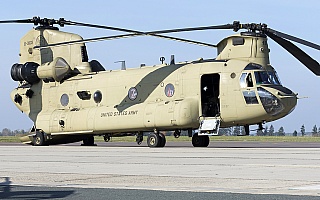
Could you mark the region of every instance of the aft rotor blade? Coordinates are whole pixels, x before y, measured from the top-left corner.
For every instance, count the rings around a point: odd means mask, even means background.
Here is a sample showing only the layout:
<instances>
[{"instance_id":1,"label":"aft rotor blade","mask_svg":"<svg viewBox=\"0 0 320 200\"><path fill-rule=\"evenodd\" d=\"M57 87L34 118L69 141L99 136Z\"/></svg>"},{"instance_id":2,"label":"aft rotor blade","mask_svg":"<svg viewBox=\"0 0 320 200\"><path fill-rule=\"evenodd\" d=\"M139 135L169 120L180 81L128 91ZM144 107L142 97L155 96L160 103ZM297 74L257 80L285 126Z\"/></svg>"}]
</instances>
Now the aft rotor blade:
<instances>
[{"instance_id":1,"label":"aft rotor blade","mask_svg":"<svg viewBox=\"0 0 320 200\"><path fill-rule=\"evenodd\" d=\"M152 35L168 33L179 32L193 31L200 30L220 29L234 29L235 27L235 22L234 24L230 24L211 26L196 27L188 28L172 29L164 30L152 31L146 32L138 31L130 29L127 29L115 27L100 25L90 24L78 22L70 21L65 21L64 24L69 25L83 26L96 28L100 28L104 29L120 31L134 33L146 35L148 35L152 34Z\"/></svg>"},{"instance_id":2,"label":"aft rotor blade","mask_svg":"<svg viewBox=\"0 0 320 200\"><path fill-rule=\"evenodd\" d=\"M117 39L131 37L141 36L141 34L124 34L122 35L118 35L102 37L93 38L80 40L76 40L64 42L57 43L40 46L34 46L34 49L38 49L51 47L58 46L83 43L91 42L95 42L100 41ZM153 36L161 38L183 42L204 46L210 47L214 47L216 48L217 46L212 44L200 42L181 38L172 37L168 36L156 35L151 35L149 36Z\"/></svg>"},{"instance_id":3,"label":"aft rotor blade","mask_svg":"<svg viewBox=\"0 0 320 200\"><path fill-rule=\"evenodd\" d=\"M193 44L210 47L218 47L215 45L211 44L187 39L174 37L161 35L160 35L155 32L159 32L161 31L156 31L146 32L138 31L130 29L126 29L117 27L106 26L102 25L89 24L80 22L69 21L65 21L64 24L69 25L82 26L95 28L99 28L103 29L119 31L133 33L132 36L136 36L141 35L141 36L145 35L157 37L166 39L178 41ZM107 37L105 37L109 39L111 38ZM68 43L71 44L72 42Z\"/></svg>"},{"instance_id":4,"label":"aft rotor blade","mask_svg":"<svg viewBox=\"0 0 320 200\"><path fill-rule=\"evenodd\" d=\"M124 38L129 37L140 36L137 34L125 34L121 35L118 35L102 37L92 38L88 39L76 40L64 42L57 43L51 44L40 46L35 46L32 48L37 49L47 48L49 47L60 46L74 44L82 43L93 42L101 41L106 40L110 40Z\"/></svg>"},{"instance_id":5,"label":"aft rotor blade","mask_svg":"<svg viewBox=\"0 0 320 200\"><path fill-rule=\"evenodd\" d=\"M304 40L300 38L283 33L269 28L268 31L268 32L272 33L277 36L282 38L286 38L287 39L301 44L315 49L320 50L320 45L315 44L311 42Z\"/></svg>"},{"instance_id":6,"label":"aft rotor blade","mask_svg":"<svg viewBox=\"0 0 320 200\"><path fill-rule=\"evenodd\" d=\"M6 20L0 21L0 23L33 23L32 19L23 19L19 20Z\"/></svg>"},{"instance_id":7,"label":"aft rotor blade","mask_svg":"<svg viewBox=\"0 0 320 200\"><path fill-rule=\"evenodd\" d=\"M131 29L127 29L115 27L100 25L90 24L78 22L70 21L65 21L64 23L67 25L82 26L96 28L111 30L126 32L138 34L145 34L144 32L132 30Z\"/></svg>"},{"instance_id":8,"label":"aft rotor blade","mask_svg":"<svg viewBox=\"0 0 320 200\"><path fill-rule=\"evenodd\" d=\"M277 35L271 32L266 32L266 36L267 35L285 49L301 62L303 64L316 75L319 76L320 74L320 66L318 62L312 58L307 54L295 45L289 41L285 39L280 37Z\"/></svg>"},{"instance_id":9,"label":"aft rotor blade","mask_svg":"<svg viewBox=\"0 0 320 200\"><path fill-rule=\"evenodd\" d=\"M61 26L62 27L64 26L64 22L65 22L64 18L60 18L59 20L44 18L36 17L36 16L31 19L27 19L13 20L8 20L0 21L0 23L33 23L34 25L47 26L51 26L55 24L57 24Z\"/></svg>"},{"instance_id":10,"label":"aft rotor blade","mask_svg":"<svg viewBox=\"0 0 320 200\"><path fill-rule=\"evenodd\" d=\"M71 41L52 44L50 44L42 46L36 46L34 47L35 49L48 47L65 45L70 44L85 42L92 42L105 40L120 39L118 38L131 37L147 35L172 40L183 42L210 47L218 47L215 45L211 44L187 39L168 36L161 35L152 33L153 32L145 32L128 29L121 28L108 26L101 25L97 25L84 23L68 21L67 21L62 22L66 25L84 26L89 27L105 29L112 30L127 32L132 33L132 34L119 35L103 37L94 38L81 40Z\"/></svg>"}]
</instances>

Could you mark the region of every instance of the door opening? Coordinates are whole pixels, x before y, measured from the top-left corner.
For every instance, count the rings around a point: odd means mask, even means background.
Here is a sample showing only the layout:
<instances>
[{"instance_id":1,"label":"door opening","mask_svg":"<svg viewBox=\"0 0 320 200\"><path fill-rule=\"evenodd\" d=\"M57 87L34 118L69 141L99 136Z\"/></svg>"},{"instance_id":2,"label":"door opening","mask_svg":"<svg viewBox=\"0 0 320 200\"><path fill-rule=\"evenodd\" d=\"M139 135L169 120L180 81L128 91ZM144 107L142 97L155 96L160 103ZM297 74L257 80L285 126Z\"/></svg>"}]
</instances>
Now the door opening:
<instances>
[{"instance_id":1,"label":"door opening","mask_svg":"<svg viewBox=\"0 0 320 200\"><path fill-rule=\"evenodd\" d=\"M201 76L201 100L202 116L205 117L216 117L220 115L220 105L219 98L220 90L219 92L220 75L218 74L206 74Z\"/></svg>"}]
</instances>

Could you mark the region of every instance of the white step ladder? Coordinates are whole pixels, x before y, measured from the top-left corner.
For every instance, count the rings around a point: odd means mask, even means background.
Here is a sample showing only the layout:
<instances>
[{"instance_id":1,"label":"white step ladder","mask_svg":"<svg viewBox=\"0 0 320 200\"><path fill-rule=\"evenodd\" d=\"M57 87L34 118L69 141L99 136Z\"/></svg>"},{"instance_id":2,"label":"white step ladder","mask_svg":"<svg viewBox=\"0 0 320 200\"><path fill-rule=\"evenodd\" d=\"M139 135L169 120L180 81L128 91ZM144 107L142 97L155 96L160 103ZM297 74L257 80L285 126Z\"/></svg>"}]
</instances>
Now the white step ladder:
<instances>
[{"instance_id":1,"label":"white step ladder","mask_svg":"<svg viewBox=\"0 0 320 200\"><path fill-rule=\"evenodd\" d=\"M202 117L204 118L200 118L200 126L198 131L198 135L206 135L210 136L214 135L218 135L219 131L220 124L221 118L219 117Z\"/></svg>"}]
</instances>

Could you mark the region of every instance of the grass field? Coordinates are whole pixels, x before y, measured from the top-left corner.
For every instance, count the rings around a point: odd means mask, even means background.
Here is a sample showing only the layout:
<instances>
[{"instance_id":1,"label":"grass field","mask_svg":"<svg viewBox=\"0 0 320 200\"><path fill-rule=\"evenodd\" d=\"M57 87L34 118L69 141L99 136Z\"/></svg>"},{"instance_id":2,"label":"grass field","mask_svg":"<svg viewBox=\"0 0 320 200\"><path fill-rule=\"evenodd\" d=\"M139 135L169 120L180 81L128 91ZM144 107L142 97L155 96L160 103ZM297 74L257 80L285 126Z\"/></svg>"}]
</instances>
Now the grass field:
<instances>
[{"instance_id":1,"label":"grass field","mask_svg":"<svg viewBox=\"0 0 320 200\"><path fill-rule=\"evenodd\" d=\"M273 136L214 136L210 137L211 142L212 141L248 141L269 142L320 142L320 137L297 137L287 136L283 137ZM18 136L0 136L0 142L13 143L20 142L20 140ZM111 138L110 142L135 142L135 137L133 136L129 136L127 137L115 137ZM191 138L190 138L186 136L182 136L178 138L174 138L173 136L166 136L167 141L173 141L177 142L182 141L191 141ZM103 137L96 136L95 139L96 142L104 142ZM144 137L144 141L146 141L147 137Z\"/></svg>"}]
</instances>

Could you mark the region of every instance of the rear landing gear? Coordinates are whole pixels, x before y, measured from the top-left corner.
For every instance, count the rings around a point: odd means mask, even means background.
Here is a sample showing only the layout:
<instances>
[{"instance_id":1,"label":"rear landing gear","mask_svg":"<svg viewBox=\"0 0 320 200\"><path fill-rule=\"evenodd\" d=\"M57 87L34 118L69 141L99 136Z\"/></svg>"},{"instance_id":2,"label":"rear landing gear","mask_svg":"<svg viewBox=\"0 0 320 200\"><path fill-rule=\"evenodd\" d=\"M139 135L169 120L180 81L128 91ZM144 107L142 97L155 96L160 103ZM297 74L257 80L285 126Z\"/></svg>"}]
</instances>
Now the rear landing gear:
<instances>
[{"instance_id":1,"label":"rear landing gear","mask_svg":"<svg viewBox=\"0 0 320 200\"><path fill-rule=\"evenodd\" d=\"M179 138L181 134L181 130L175 130L174 132L174 136L175 138Z\"/></svg>"},{"instance_id":2,"label":"rear landing gear","mask_svg":"<svg viewBox=\"0 0 320 200\"><path fill-rule=\"evenodd\" d=\"M36 146L42 146L46 145L44 133L39 131L36 131L36 134L33 139L33 145Z\"/></svg>"},{"instance_id":3,"label":"rear landing gear","mask_svg":"<svg viewBox=\"0 0 320 200\"><path fill-rule=\"evenodd\" d=\"M156 132L158 133L152 133L148 136L147 141L148 146L152 148L157 147L164 147L166 143L166 139L164 134L160 133Z\"/></svg>"},{"instance_id":4,"label":"rear landing gear","mask_svg":"<svg viewBox=\"0 0 320 200\"><path fill-rule=\"evenodd\" d=\"M83 144L80 145L82 146L96 146L96 144L94 144L94 136L92 135L88 136L87 138L83 139Z\"/></svg>"},{"instance_id":5,"label":"rear landing gear","mask_svg":"<svg viewBox=\"0 0 320 200\"><path fill-rule=\"evenodd\" d=\"M193 135L192 139L192 143L194 147L206 147L208 146L210 141L208 136L207 135L201 136L200 137L197 133Z\"/></svg>"},{"instance_id":6,"label":"rear landing gear","mask_svg":"<svg viewBox=\"0 0 320 200\"><path fill-rule=\"evenodd\" d=\"M111 139L111 134L108 134L103 136L105 142L109 142Z\"/></svg>"},{"instance_id":7,"label":"rear landing gear","mask_svg":"<svg viewBox=\"0 0 320 200\"><path fill-rule=\"evenodd\" d=\"M136 136L136 141L139 146L142 142L143 140L143 133L142 132L138 132Z\"/></svg>"}]
</instances>

